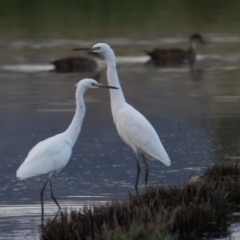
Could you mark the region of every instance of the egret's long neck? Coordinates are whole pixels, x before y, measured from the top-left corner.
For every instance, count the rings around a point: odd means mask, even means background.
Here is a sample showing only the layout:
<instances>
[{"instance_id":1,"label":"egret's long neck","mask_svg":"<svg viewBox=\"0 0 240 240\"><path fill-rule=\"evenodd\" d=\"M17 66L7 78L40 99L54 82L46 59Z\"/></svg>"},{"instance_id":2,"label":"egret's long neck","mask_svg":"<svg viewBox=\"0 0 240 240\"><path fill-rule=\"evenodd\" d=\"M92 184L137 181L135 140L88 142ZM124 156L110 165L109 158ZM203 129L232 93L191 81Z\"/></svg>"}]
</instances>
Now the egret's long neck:
<instances>
[{"instance_id":1,"label":"egret's long neck","mask_svg":"<svg viewBox=\"0 0 240 240\"><path fill-rule=\"evenodd\" d=\"M118 77L116 66L116 58L113 51L112 50L107 53L105 57L105 58L107 62L107 76L108 84L115 87L116 87L120 88L116 90L114 89L110 89L111 107L113 118L115 123L115 121L117 112L123 105L126 102L125 99Z\"/></svg>"},{"instance_id":2,"label":"egret's long neck","mask_svg":"<svg viewBox=\"0 0 240 240\"><path fill-rule=\"evenodd\" d=\"M83 120L85 115L85 110L86 110L84 101L83 97L86 90L87 89L81 88L76 92L76 109L74 117L71 123L68 128L65 132L69 138L70 138L72 143L72 147L74 146L76 142L80 132L82 125Z\"/></svg>"}]
</instances>

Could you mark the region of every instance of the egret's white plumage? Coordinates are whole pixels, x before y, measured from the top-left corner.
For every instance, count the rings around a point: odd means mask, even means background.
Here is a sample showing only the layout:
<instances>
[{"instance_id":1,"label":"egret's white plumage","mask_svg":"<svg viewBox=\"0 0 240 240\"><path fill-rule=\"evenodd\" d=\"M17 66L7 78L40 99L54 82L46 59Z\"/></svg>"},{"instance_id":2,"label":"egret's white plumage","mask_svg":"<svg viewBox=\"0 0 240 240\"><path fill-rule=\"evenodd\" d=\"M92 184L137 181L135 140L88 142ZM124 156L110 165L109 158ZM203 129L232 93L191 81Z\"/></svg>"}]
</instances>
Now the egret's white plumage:
<instances>
[{"instance_id":1,"label":"egret's white plumage","mask_svg":"<svg viewBox=\"0 0 240 240\"><path fill-rule=\"evenodd\" d=\"M17 178L23 179L41 175L46 174L51 174L60 171L67 163L71 155L73 146L71 141L64 132L60 134L56 135L38 143L37 145L32 148L24 162L17 171Z\"/></svg>"},{"instance_id":2,"label":"egret's white plumage","mask_svg":"<svg viewBox=\"0 0 240 240\"><path fill-rule=\"evenodd\" d=\"M76 109L74 117L72 121L67 130L62 133L56 135L38 143L37 145L33 147L24 161L18 169L16 174L18 178L23 179L46 174L48 175L47 181L45 183L41 191L42 218L43 221L43 196L44 190L49 180L50 182L51 192L51 196L54 201L60 209L60 206L57 201L53 194L51 181L51 177L53 173L58 172L67 164L70 158L72 151L72 149L75 144L80 132L85 113L85 105L83 97L86 90L93 88L115 88L110 86L99 84L95 80L91 79L83 79L77 84L76 95Z\"/></svg>"},{"instance_id":3,"label":"egret's white plumage","mask_svg":"<svg viewBox=\"0 0 240 240\"><path fill-rule=\"evenodd\" d=\"M117 113L116 122L116 126L119 134L125 143L129 145L135 153L139 152L143 154L150 159L155 160L159 160L165 164L165 165L170 166L171 162L156 132L152 126L146 118L139 112L130 105L126 103L125 106L120 109Z\"/></svg>"},{"instance_id":4,"label":"egret's white plumage","mask_svg":"<svg viewBox=\"0 0 240 240\"><path fill-rule=\"evenodd\" d=\"M115 91L110 90L111 106L112 113L115 125L116 123L117 130L123 141L131 147L135 153L137 158L137 162L138 172L135 187L137 191L138 180L140 169L138 161L138 153L141 153L142 155L146 170L145 179L146 185L148 180L148 165L144 157L145 156L151 159L160 161L169 167L171 165L171 161L162 144L156 132L152 126L149 122L143 115L130 105L126 101L122 90L120 84L116 68L116 58L114 52L108 44L103 43L99 43L90 48L79 48L73 50L88 50L100 54L107 62L107 79L109 84L117 87L121 90Z\"/></svg>"}]
</instances>

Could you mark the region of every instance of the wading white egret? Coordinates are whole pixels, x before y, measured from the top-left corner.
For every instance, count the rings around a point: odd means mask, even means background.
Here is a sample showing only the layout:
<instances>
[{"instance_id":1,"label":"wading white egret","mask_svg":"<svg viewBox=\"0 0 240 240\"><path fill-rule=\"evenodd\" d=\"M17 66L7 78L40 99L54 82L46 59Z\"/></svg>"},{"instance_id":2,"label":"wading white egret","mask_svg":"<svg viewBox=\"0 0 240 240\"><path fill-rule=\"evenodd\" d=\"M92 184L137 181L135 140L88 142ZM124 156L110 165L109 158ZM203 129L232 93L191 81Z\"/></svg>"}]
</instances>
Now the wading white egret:
<instances>
[{"instance_id":1,"label":"wading white egret","mask_svg":"<svg viewBox=\"0 0 240 240\"><path fill-rule=\"evenodd\" d=\"M80 132L85 113L85 109L84 96L85 91L89 89L100 88L107 88L118 89L115 87L100 84L96 81L92 79L83 79L76 85L77 87L75 96L76 98L76 109L74 117L72 121L67 130L61 133L40 142L31 149L28 155L24 161L18 169L16 174L18 178L23 179L37 176L42 175L47 175L47 179L40 193L41 204L42 222L43 222L44 211L43 202L43 197L45 188L48 182L50 183L51 197L56 204L60 210L61 208L54 195L53 190L51 179L53 173L59 172L68 162L72 153L72 149L75 144Z\"/></svg>"},{"instance_id":2,"label":"wading white egret","mask_svg":"<svg viewBox=\"0 0 240 240\"><path fill-rule=\"evenodd\" d=\"M77 48L72 50L87 50L96 53L100 54L107 62L107 79L109 85L113 85L119 88L118 92L110 90L111 106L112 113L114 122L116 126L118 133L122 139L126 144L130 146L136 155L137 173L135 185L136 191L138 192L137 184L138 186L139 175L141 170L138 159L138 154L139 152L142 156L145 167L145 182L147 186L148 181L148 177L149 167L145 157L154 160L158 160L168 166L171 166L171 161L162 144L155 130L149 122L143 115L130 105L126 101L122 90L120 84L116 68L116 58L114 52L108 44L103 43L99 43L89 48Z\"/></svg>"}]
</instances>

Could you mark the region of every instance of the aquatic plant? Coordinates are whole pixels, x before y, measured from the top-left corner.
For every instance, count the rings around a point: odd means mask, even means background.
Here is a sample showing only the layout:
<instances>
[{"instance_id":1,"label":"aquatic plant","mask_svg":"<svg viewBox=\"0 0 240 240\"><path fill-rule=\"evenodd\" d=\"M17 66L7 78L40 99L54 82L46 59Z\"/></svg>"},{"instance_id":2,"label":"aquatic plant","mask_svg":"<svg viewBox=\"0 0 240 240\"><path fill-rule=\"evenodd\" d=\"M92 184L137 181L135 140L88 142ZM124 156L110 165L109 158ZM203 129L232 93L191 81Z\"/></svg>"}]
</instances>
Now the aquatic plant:
<instances>
[{"instance_id":1,"label":"aquatic plant","mask_svg":"<svg viewBox=\"0 0 240 240\"><path fill-rule=\"evenodd\" d=\"M138 195L129 194L123 201L113 201L103 205L99 205L87 206L83 209L78 211L63 212L59 214L53 219L48 219L45 224L40 226L40 234L42 240L51 239L101 240L135 240L140 239L144 240L155 239L198 239L202 236L209 237L217 235L227 232L227 228L231 220L230 215L233 203L238 204L240 193L239 166L237 163L232 165L215 165L207 170L197 181L179 186L150 186L140 191Z\"/></svg>"},{"instance_id":2,"label":"aquatic plant","mask_svg":"<svg viewBox=\"0 0 240 240\"><path fill-rule=\"evenodd\" d=\"M232 203L233 204L239 204L240 202L240 167L239 163L235 162L236 163L226 164L216 164L210 168L207 169L202 177L205 181L212 182L216 184L216 186L220 186L227 194L228 192L228 202Z\"/></svg>"}]
</instances>

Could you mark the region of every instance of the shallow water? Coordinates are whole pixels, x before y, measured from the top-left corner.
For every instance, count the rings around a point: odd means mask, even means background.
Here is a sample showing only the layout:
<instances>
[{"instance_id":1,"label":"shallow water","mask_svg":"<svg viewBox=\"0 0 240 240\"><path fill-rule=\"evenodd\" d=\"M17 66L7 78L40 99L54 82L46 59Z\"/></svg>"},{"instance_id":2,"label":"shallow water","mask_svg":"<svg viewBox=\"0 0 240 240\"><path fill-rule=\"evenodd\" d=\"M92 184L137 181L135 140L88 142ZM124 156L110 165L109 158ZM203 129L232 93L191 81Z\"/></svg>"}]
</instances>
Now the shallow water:
<instances>
[{"instance_id":1,"label":"shallow water","mask_svg":"<svg viewBox=\"0 0 240 240\"><path fill-rule=\"evenodd\" d=\"M188 68L175 68L159 69L147 67L139 60L134 61L135 56L118 56L118 69L121 82L127 101L144 114L156 129L172 161L172 166L168 168L159 162L149 160L150 170L150 184L179 184L192 174L197 175L206 167L220 161L236 161L238 157L240 127L239 114L239 69L236 62L221 59L221 65L213 61L211 55L199 55L197 67L200 78L194 82L190 77ZM15 178L16 170L23 160L30 149L39 141L65 130L73 117L75 105L74 94L75 89L74 85L88 74L58 74L41 67L41 63L29 66L26 61L26 71L17 64L10 65L12 69L7 69L2 64L0 73L2 86L0 90L1 110L2 114L0 118L1 146L1 156L0 169L2 178L0 191L1 233L1 239L21 239L22 236L37 237L40 218L40 209L39 192L45 180L44 177L20 181ZM136 170L134 155L129 147L122 142L117 133L111 116L108 91L100 90L93 90L86 93L85 99L87 110L79 140L74 148L71 160L61 173L57 174L53 177L53 183L55 194L61 205L67 208L78 208L89 202L103 202L113 199L121 199L129 192L133 192ZM58 209L52 202L47 188L45 199L46 212L48 216L53 216ZM99 60L100 82L106 83L105 64ZM145 183L141 177L141 184Z\"/></svg>"},{"instance_id":2,"label":"shallow water","mask_svg":"<svg viewBox=\"0 0 240 240\"><path fill-rule=\"evenodd\" d=\"M175 2L171 4L167 1L153 1L147 8L141 0L138 5L129 2L123 3L107 4L108 8L104 8L95 2L90 1L97 8L93 8L86 3L81 7L70 2L66 5L62 0L56 5L33 3L27 7L21 4L13 6L9 3L0 2L0 84L0 137L1 155L0 168L0 239L38 239L38 225L40 221L40 209L39 192L45 180L44 177L20 181L15 178L16 170L25 158L29 150L39 141L65 130L73 117L75 106L75 84L84 77L98 77L101 83L106 83L106 65L103 60L97 59L98 67L97 73L84 74L59 74L52 72L51 61L59 57L76 56L81 53L72 52L71 48L89 46L97 42L107 42L113 47L117 55L118 69L120 79L127 101L145 115L157 131L172 161L172 165L168 168L158 161L149 161L150 171L149 180L151 184L181 184L187 177L201 173L205 168L216 162L239 161L240 121L240 47L238 1L226 2L213 1L206 7L207 3L196 4ZM84 204L103 203L112 199L121 199L129 192L134 192L134 185L136 170L134 155L129 147L124 144L117 133L111 115L108 91L101 89L87 92L85 98L87 110L82 130L68 165L58 174L54 175L53 182L55 194L61 206L68 209L81 208ZM198 46L197 62L195 76L191 77L187 66L180 68L155 68L144 65L148 58L145 54L145 50L150 50L157 46L187 48L187 37L196 30L202 32L208 43L206 46ZM51 200L47 187L45 199L46 216L54 216L57 209ZM92 17L89 21L84 21L87 15ZM232 226L231 231L237 231L237 227ZM145 180L141 175L141 187ZM106 12L110 13L104 18Z\"/></svg>"}]
</instances>

